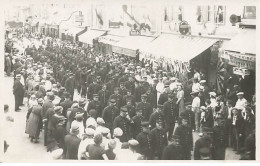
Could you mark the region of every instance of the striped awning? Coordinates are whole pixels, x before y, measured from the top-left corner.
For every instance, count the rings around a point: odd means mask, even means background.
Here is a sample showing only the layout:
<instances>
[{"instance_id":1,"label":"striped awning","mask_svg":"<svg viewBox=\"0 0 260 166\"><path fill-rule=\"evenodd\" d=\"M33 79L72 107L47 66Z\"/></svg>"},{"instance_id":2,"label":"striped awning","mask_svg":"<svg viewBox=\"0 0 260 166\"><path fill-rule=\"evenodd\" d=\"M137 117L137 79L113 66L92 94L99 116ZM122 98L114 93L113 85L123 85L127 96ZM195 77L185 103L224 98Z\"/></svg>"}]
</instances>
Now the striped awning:
<instances>
[{"instance_id":1,"label":"striped awning","mask_svg":"<svg viewBox=\"0 0 260 166\"><path fill-rule=\"evenodd\" d=\"M79 36L79 40L80 42L88 44L93 45L93 39L95 39L105 34L106 32L107 31L97 30L90 30L88 31L87 31Z\"/></svg>"},{"instance_id":2,"label":"striped awning","mask_svg":"<svg viewBox=\"0 0 260 166\"><path fill-rule=\"evenodd\" d=\"M210 47L219 40L215 39L214 39L199 37L187 36L168 34L163 34L159 36L159 37L149 44L143 47L140 51L146 53L151 54L156 58L160 58L162 57L180 61L185 62L187 62L194 58Z\"/></svg>"}]
</instances>

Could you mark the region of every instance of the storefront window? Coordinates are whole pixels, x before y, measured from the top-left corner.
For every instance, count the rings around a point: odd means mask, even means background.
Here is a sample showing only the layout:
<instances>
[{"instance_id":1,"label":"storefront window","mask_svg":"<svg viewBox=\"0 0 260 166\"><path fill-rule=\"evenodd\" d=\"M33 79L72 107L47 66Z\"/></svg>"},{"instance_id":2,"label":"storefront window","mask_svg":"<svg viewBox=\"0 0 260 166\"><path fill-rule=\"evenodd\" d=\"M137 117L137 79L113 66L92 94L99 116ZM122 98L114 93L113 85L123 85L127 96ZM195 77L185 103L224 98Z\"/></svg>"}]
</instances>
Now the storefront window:
<instances>
[{"instance_id":1,"label":"storefront window","mask_svg":"<svg viewBox=\"0 0 260 166\"><path fill-rule=\"evenodd\" d=\"M215 9L214 12L214 22L217 24L224 24L225 22L224 23L225 13L225 7L223 6L215 6L214 9Z\"/></svg>"},{"instance_id":2,"label":"storefront window","mask_svg":"<svg viewBox=\"0 0 260 166\"><path fill-rule=\"evenodd\" d=\"M256 19L256 6L245 6L244 9L243 18L246 19Z\"/></svg>"}]
</instances>

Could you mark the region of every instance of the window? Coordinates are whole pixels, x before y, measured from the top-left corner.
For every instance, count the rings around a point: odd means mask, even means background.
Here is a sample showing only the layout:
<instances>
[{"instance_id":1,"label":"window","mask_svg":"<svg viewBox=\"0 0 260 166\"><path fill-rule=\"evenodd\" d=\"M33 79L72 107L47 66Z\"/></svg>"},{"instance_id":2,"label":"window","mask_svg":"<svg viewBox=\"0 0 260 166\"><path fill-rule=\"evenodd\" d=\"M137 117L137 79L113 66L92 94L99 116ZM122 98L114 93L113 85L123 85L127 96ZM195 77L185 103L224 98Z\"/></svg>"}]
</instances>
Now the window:
<instances>
[{"instance_id":1,"label":"window","mask_svg":"<svg viewBox=\"0 0 260 166\"><path fill-rule=\"evenodd\" d=\"M245 6L244 9L243 18L246 19L256 19L256 6Z\"/></svg>"},{"instance_id":2,"label":"window","mask_svg":"<svg viewBox=\"0 0 260 166\"><path fill-rule=\"evenodd\" d=\"M182 6L177 6L169 5L165 7L164 10L164 20L165 22L178 21L182 21L183 15L183 10Z\"/></svg>"},{"instance_id":3,"label":"window","mask_svg":"<svg viewBox=\"0 0 260 166\"><path fill-rule=\"evenodd\" d=\"M225 7L223 6L215 6L214 9L215 9L214 12L214 23L219 24L224 24L225 22L224 23L225 15Z\"/></svg>"}]
</instances>

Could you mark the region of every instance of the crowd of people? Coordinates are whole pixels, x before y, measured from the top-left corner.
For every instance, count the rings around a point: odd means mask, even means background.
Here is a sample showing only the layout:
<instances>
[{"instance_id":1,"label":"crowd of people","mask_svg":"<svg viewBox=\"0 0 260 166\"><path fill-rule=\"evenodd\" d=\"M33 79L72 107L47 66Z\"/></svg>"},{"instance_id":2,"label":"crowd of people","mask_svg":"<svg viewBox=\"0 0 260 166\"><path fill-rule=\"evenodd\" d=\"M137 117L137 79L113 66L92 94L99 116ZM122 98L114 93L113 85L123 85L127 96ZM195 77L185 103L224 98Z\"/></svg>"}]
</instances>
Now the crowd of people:
<instances>
[{"instance_id":1,"label":"crowd of people","mask_svg":"<svg viewBox=\"0 0 260 166\"><path fill-rule=\"evenodd\" d=\"M241 154L241 159L255 159L255 105L245 99L238 85L234 85L224 94L216 94L208 85L199 72L195 70L190 90L184 90L183 83L172 73L166 71L159 67L121 55L115 54L103 56L92 49L84 48L76 46L67 48L65 44L56 44L54 39L37 48L33 45L27 47L21 57L14 59L15 49L5 54L5 65L7 77L13 70L14 80L13 93L15 97L15 111L19 112L20 107L25 103L28 107L25 131L32 143L39 143L40 132L43 132L44 141L47 151L51 152L55 159L84 160L191 160L193 155L194 160L224 160L226 147L232 147L235 152ZM191 94L190 104L186 105L187 101L184 92ZM198 140L193 140L194 133L199 135Z\"/></svg>"}]
</instances>

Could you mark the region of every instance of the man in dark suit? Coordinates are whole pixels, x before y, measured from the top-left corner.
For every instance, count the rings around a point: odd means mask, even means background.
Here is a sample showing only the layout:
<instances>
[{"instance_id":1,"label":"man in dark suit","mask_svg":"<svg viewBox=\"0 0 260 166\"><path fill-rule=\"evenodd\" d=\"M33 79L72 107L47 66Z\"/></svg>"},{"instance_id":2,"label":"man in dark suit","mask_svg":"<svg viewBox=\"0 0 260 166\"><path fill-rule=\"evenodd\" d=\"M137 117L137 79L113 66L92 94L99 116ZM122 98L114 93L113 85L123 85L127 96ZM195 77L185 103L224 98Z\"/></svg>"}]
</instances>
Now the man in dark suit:
<instances>
[{"instance_id":1,"label":"man in dark suit","mask_svg":"<svg viewBox=\"0 0 260 166\"><path fill-rule=\"evenodd\" d=\"M190 109L192 108L191 105L187 105L189 106L186 106L186 110L181 113L180 116L181 117L186 117L188 120L188 124L190 127L190 129L194 131L195 129L195 115L193 111ZM181 119L179 119L179 124L181 124Z\"/></svg>"},{"instance_id":2,"label":"man in dark suit","mask_svg":"<svg viewBox=\"0 0 260 166\"><path fill-rule=\"evenodd\" d=\"M20 81L21 79L21 75L19 74L17 74L15 78L14 84L13 87L13 93L15 97L15 110L17 113L19 109L20 110L19 106L23 105L22 104L21 102L23 101L24 93L25 89L24 91L24 87Z\"/></svg>"},{"instance_id":3,"label":"man in dark suit","mask_svg":"<svg viewBox=\"0 0 260 166\"><path fill-rule=\"evenodd\" d=\"M142 128L142 132L141 132L137 135L136 139L139 143L139 153L143 155L146 160L152 160L153 158L152 145L149 126L149 122L142 122L141 124Z\"/></svg>"},{"instance_id":4,"label":"man in dark suit","mask_svg":"<svg viewBox=\"0 0 260 166\"><path fill-rule=\"evenodd\" d=\"M144 118L142 116L142 111L139 109L136 110L136 115L132 118L133 122L132 128L133 134L133 138L137 139L136 138L136 136L142 131L142 127L141 125L144 120Z\"/></svg>"},{"instance_id":5,"label":"man in dark suit","mask_svg":"<svg viewBox=\"0 0 260 166\"><path fill-rule=\"evenodd\" d=\"M66 92L65 95L65 100L64 101L60 103L60 106L64 107L63 108L63 113L62 113L65 118L67 115L67 109L71 107L73 103L71 100L70 94Z\"/></svg>"},{"instance_id":6,"label":"man in dark suit","mask_svg":"<svg viewBox=\"0 0 260 166\"><path fill-rule=\"evenodd\" d=\"M99 100L101 104L101 108L103 109L107 106L107 102L109 101L110 94L108 90L107 91L107 86L105 85L103 85L102 90L101 89L98 93L99 97Z\"/></svg>"},{"instance_id":7,"label":"man in dark suit","mask_svg":"<svg viewBox=\"0 0 260 166\"><path fill-rule=\"evenodd\" d=\"M182 145L181 147L180 142L180 137L178 135L174 135L170 137L171 139L171 144L170 144L164 148L162 158L162 160L184 160Z\"/></svg>"},{"instance_id":8,"label":"man in dark suit","mask_svg":"<svg viewBox=\"0 0 260 166\"><path fill-rule=\"evenodd\" d=\"M119 110L123 105L122 104L123 96L119 94L119 89L117 86L114 90L114 94L112 94L109 98L109 99L113 99L112 98L116 100L116 105L118 108Z\"/></svg>"},{"instance_id":9,"label":"man in dark suit","mask_svg":"<svg viewBox=\"0 0 260 166\"><path fill-rule=\"evenodd\" d=\"M102 112L101 103L100 103L98 94L93 94L93 100L90 101L87 108L87 110L88 114L91 109L95 109L97 112L97 117L101 117L102 116Z\"/></svg>"},{"instance_id":10,"label":"man in dark suit","mask_svg":"<svg viewBox=\"0 0 260 166\"><path fill-rule=\"evenodd\" d=\"M67 92L70 93L71 97L72 100L73 98L75 86L75 82L73 73L72 75L71 73L67 79L66 79L65 83L65 87Z\"/></svg>"},{"instance_id":11,"label":"man in dark suit","mask_svg":"<svg viewBox=\"0 0 260 166\"><path fill-rule=\"evenodd\" d=\"M143 100L139 103L138 103L136 107L138 108L136 109L141 109L142 111L142 116L144 117L145 121L149 121L150 117L151 113L152 115L153 110L150 103L147 102L147 96L148 95L144 94L141 96L141 100Z\"/></svg>"},{"instance_id":12,"label":"man in dark suit","mask_svg":"<svg viewBox=\"0 0 260 166\"><path fill-rule=\"evenodd\" d=\"M120 115L115 118L114 120L113 127L114 129L118 127L123 131L123 135L120 137L120 141L122 142L126 142L133 138L133 135L131 129L133 122L130 118L128 114L128 112L127 108L123 107L120 110Z\"/></svg>"},{"instance_id":13,"label":"man in dark suit","mask_svg":"<svg viewBox=\"0 0 260 166\"><path fill-rule=\"evenodd\" d=\"M163 107L163 111L166 123L166 129L168 133L168 140L170 140L172 135L173 135L173 132L175 127L175 123L177 119L178 115L177 114L178 109L177 105L178 107L177 103L176 105L177 99L173 94L169 94L168 97L168 101L164 103Z\"/></svg>"},{"instance_id":14,"label":"man in dark suit","mask_svg":"<svg viewBox=\"0 0 260 166\"><path fill-rule=\"evenodd\" d=\"M150 117L149 122L151 129L151 130L156 127L156 122L159 118L162 122L162 125L165 130L165 117L162 111L163 107L163 105L159 105L158 103L156 110L152 113Z\"/></svg>"},{"instance_id":15,"label":"man in dark suit","mask_svg":"<svg viewBox=\"0 0 260 166\"><path fill-rule=\"evenodd\" d=\"M69 135L66 135L64 141L65 139L65 159L76 160L78 159L78 151L79 145L81 141L81 139L76 136L79 134L79 126L72 126L71 130Z\"/></svg>"},{"instance_id":16,"label":"man in dark suit","mask_svg":"<svg viewBox=\"0 0 260 166\"><path fill-rule=\"evenodd\" d=\"M180 136L180 145L182 146L183 150L183 155L185 160L191 160L191 152L193 149L193 138L192 131L188 123L188 118L185 116L183 116L179 118L181 118L181 122L180 126L177 127L175 131L174 135L176 135Z\"/></svg>"},{"instance_id":17,"label":"man in dark suit","mask_svg":"<svg viewBox=\"0 0 260 166\"><path fill-rule=\"evenodd\" d=\"M102 118L104 119L105 123L105 127L109 128L112 135L113 127L113 123L115 118L119 115L119 111L117 107L116 106L115 107L116 103L115 99L111 99L110 102L109 106L106 107L103 111Z\"/></svg>"},{"instance_id":18,"label":"man in dark suit","mask_svg":"<svg viewBox=\"0 0 260 166\"><path fill-rule=\"evenodd\" d=\"M163 123L159 118L156 122L156 129L155 127L152 131L151 129L151 141L153 154L155 158L153 159L159 160L161 159L163 150L168 144L166 132L163 128Z\"/></svg>"}]
</instances>

